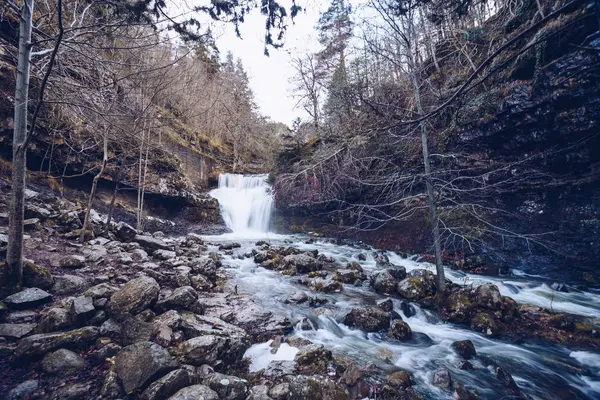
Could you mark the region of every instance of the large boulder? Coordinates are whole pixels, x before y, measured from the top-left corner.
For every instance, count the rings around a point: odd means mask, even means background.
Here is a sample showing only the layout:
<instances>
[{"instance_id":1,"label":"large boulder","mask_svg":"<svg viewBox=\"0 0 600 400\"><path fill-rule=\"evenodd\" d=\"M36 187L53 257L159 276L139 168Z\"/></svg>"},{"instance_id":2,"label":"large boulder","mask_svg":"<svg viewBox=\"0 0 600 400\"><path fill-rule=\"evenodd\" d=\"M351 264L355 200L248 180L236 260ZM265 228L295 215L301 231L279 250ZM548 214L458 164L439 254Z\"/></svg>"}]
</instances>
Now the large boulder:
<instances>
[{"instance_id":1,"label":"large boulder","mask_svg":"<svg viewBox=\"0 0 600 400\"><path fill-rule=\"evenodd\" d=\"M476 305L487 309L497 311L502 310L503 304L502 296L499 291L498 287L492 284L483 284L476 288L474 297Z\"/></svg>"},{"instance_id":2,"label":"large boulder","mask_svg":"<svg viewBox=\"0 0 600 400\"><path fill-rule=\"evenodd\" d=\"M118 239L124 242L128 242L134 239L137 234L137 230L130 225L123 222L119 222L116 227L115 230L116 235Z\"/></svg>"},{"instance_id":3,"label":"large boulder","mask_svg":"<svg viewBox=\"0 0 600 400\"><path fill-rule=\"evenodd\" d=\"M110 299L109 308L110 313L114 315L126 314L127 313L136 314L151 306L157 301L160 289L159 285L153 278L147 277L141 277L128 282L119 290L112 295Z\"/></svg>"},{"instance_id":4,"label":"large boulder","mask_svg":"<svg viewBox=\"0 0 600 400\"><path fill-rule=\"evenodd\" d=\"M295 267L298 273L306 273L322 269L322 263L318 260L310 255L306 253L300 254L291 254L283 258L283 264L285 268Z\"/></svg>"},{"instance_id":5,"label":"large boulder","mask_svg":"<svg viewBox=\"0 0 600 400\"><path fill-rule=\"evenodd\" d=\"M48 333L62 330L68 328L71 324L71 317L69 312L67 309L59 307L51 307L45 309L41 312L41 316L36 330L39 333Z\"/></svg>"},{"instance_id":6,"label":"large boulder","mask_svg":"<svg viewBox=\"0 0 600 400\"><path fill-rule=\"evenodd\" d=\"M55 276L55 282L51 289L53 293L62 295L67 294L72 294L80 292L86 289L88 284L85 279L75 275L67 275L63 275Z\"/></svg>"},{"instance_id":7,"label":"large boulder","mask_svg":"<svg viewBox=\"0 0 600 400\"><path fill-rule=\"evenodd\" d=\"M160 400L169 398L179 390L188 386L193 383L194 376L188 369L182 368L170 372L150 385L141 395L141 400Z\"/></svg>"},{"instance_id":8,"label":"large boulder","mask_svg":"<svg viewBox=\"0 0 600 400\"><path fill-rule=\"evenodd\" d=\"M90 326L70 331L42 334L38 334L26 337L19 342L15 351L16 358L27 357L33 357L43 355L50 351L65 347L69 348L76 347L83 347L90 344L100 336L100 330L96 327Z\"/></svg>"},{"instance_id":9,"label":"large boulder","mask_svg":"<svg viewBox=\"0 0 600 400\"><path fill-rule=\"evenodd\" d=\"M471 323L471 329L472 329L481 333L488 337L494 337L499 334L499 330L496 324L491 316L487 313L478 313L472 318Z\"/></svg>"},{"instance_id":10,"label":"large boulder","mask_svg":"<svg viewBox=\"0 0 600 400\"><path fill-rule=\"evenodd\" d=\"M414 270L409 273L407 278L400 281L397 286L397 291L399 295L407 299L407 300L416 301L435 294L436 289L435 282L435 276L431 271L420 269L422 270Z\"/></svg>"},{"instance_id":11,"label":"large boulder","mask_svg":"<svg viewBox=\"0 0 600 400\"><path fill-rule=\"evenodd\" d=\"M214 365L221 361L229 365L239 362L250 345L249 341L245 340L239 336L231 337L227 337L212 335L205 335L192 338L186 341L182 345L182 351L185 362L193 365L200 366L204 364Z\"/></svg>"},{"instance_id":12,"label":"large boulder","mask_svg":"<svg viewBox=\"0 0 600 400\"><path fill-rule=\"evenodd\" d=\"M203 379L203 383L216 392L221 400L245 400L248 394L248 383L246 380L233 376L226 375L219 373L212 373Z\"/></svg>"},{"instance_id":13,"label":"large boulder","mask_svg":"<svg viewBox=\"0 0 600 400\"><path fill-rule=\"evenodd\" d=\"M145 341L133 344L122 349L115 357L115 366L117 374L122 384L124 389L128 394L144 388L155 379L176 368L177 364L166 349L154 343Z\"/></svg>"},{"instance_id":14,"label":"large boulder","mask_svg":"<svg viewBox=\"0 0 600 400\"><path fill-rule=\"evenodd\" d=\"M49 269L39 266L28 260L24 260L23 265L23 284L28 287L37 287L43 289L49 289L54 283L54 279Z\"/></svg>"},{"instance_id":15,"label":"large boulder","mask_svg":"<svg viewBox=\"0 0 600 400\"><path fill-rule=\"evenodd\" d=\"M295 362L296 360L298 370L308 375L317 374L326 372L328 366L332 359L332 354L330 350L326 349L321 345L309 345L299 350L295 357Z\"/></svg>"},{"instance_id":16,"label":"large boulder","mask_svg":"<svg viewBox=\"0 0 600 400\"><path fill-rule=\"evenodd\" d=\"M289 400L345 400L349 399L348 393L343 386L331 379L318 376L313 376L311 377L300 375L290 377L289 386L290 393Z\"/></svg>"},{"instance_id":17,"label":"large boulder","mask_svg":"<svg viewBox=\"0 0 600 400\"><path fill-rule=\"evenodd\" d=\"M133 240L141 245L148 253L152 253L157 250L170 250L170 246L162 240L155 238L151 236L140 235L136 235Z\"/></svg>"},{"instance_id":18,"label":"large boulder","mask_svg":"<svg viewBox=\"0 0 600 400\"><path fill-rule=\"evenodd\" d=\"M366 279L365 274L361 271L354 269L337 269L335 275L333 279L344 283L359 284L361 283L361 281Z\"/></svg>"},{"instance_id":19,"label":"large boulder","mask_svg":"<svg viewBox=\"0 0 600 400\"><path fill-rule=\"evenodd\" d=\"M354 308L345 316L344 321L345 324L351 327L356 327L368 332L375 332L387 329L390 325L390 320L389 313L382 310L376 307L366 307L364 308Z\"/></svg>"},{"instance_id":20,"label":"large boulder","mask_svg":"<svg viewBox=\"0 0 600 400\"><path fill-rule=\"evenodd\" d=\"M388 332L388 336L398 340L403 341L409 340L412 336L412 331L409 325L405 322L399 319L392 321L391 325Z\"/></svg>"},{"instance_id":21,"label":"large boulder","mask_svg":"<svg viewBox=\"0 0 600 400\"><path fill-rule=\"evenodd\" d=\"M173 292L169 297L156 303L155 309L161 311L166 311L172 309L186 309L197 303L198 294L196 292L193 287L187 286L176 288Z\"/></svg>"},{"instance_id":22,"label":"large boulder","mask_svg":"<svg viewBox=\"0 0 600 400\"><path fill-rule=\"evenodd\" d=\"M36 328L37 324L33 323L34 324L28 323L10 323L8 324L0 324L0 337L11 339L19 339L29 334Z\"/></svg>"},{"instance_id":23,"label":"large boulder","mask_svg":"<svg viewBox=\"0 0 600 400\"><path fill-rule=\"evenodd\" d=\"M453 342L451 346L457 353L460 356L464 359L469 359L476 355L476 350L471 340L463 340L461 341L457 341Z\"/></svg>"},{"instance_id":24,"label":"large boulder","mask_svg":"<svg viewBox=\"0 0 600 400\"><path fill-rule=\"evenodd\" d=\"M180 390L167 400L219 400L219 395L214 391L207 386L203 385L193 385Z\"/></svg>"},{"instance_id":25,"label":"large boulder","mask_svg":"<svg viewBox=\"0 0 600 400\"><path fill-rule=\"evenodd\" d=\"M371 285L377 293L386 294L390 294L395 292L397 287L398 281L387 269L385 269L374 274L371 278Z\"/></svg>"},{"instance_id":26,"label":"large boulder","mask_svg":"<svg viewBox=\"0 0 600 400\"><path fill-rule=\"evenodd\" d=\"M19 292L9 296L4 299L4 303L11 309L19 310L22 309L33 308L38 306L52 301L52 295L39 288L28 288Z\"/></svg>"},{"instance_id":27,"label":"large boulder","mask_svg":"<svg viewBox=\"0 0 600 400\"><path fill-rule=\"evenodd\" d=\"M43 369L46 373L64 376L73 374L85 366L85 361L80 355L72 351L65 349L60 349L54 352L46 354L42 362Z\"/></svg>"}]
</instances>

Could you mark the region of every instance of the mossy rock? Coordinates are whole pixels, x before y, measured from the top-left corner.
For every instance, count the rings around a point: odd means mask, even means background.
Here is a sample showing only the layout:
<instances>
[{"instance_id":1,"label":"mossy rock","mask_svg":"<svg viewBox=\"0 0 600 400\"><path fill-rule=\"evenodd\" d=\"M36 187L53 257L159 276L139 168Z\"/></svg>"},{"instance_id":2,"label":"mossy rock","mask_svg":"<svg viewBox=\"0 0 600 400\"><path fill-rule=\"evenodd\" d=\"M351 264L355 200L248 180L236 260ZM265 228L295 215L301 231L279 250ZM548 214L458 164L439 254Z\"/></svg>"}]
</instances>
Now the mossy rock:
<instances>
[{"instance_id":1,"label":"mossy rock","mask_svg":"<svg viewBox=\"0 0 600 400\"><path fill-rule=\"evenodd\" d=\"M37 287L43 289L47 289L51 287L54 283L54 279L49 269L37 265L30 261L26 260L23 263L23 282L24 286L29 287Z\"/></svg>"},{"instance_id":2,"label":"mossy rock","mask_svg":"<svg viewBox=\"0 0 600 400\"><path fill-rule=\"evenodd\" d=\"M489 314L485 313L479 313L471 320L471 328L483 334L488 337L495 337L499 335L499 330L496 324L493 319Z\"/></svg>"}]
</instances>

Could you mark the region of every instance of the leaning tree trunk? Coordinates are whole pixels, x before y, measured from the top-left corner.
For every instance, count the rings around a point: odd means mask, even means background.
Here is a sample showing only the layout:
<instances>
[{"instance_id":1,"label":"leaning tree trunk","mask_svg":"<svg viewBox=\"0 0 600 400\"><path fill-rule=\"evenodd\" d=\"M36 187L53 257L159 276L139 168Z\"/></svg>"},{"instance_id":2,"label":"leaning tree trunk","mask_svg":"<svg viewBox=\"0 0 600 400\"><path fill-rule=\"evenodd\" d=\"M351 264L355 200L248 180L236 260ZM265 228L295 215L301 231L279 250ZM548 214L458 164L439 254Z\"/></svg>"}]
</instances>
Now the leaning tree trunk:
<instances>
[{"instance_id":1,"label":"leaning tree trunk","mask_svg":"<svg viewBox=\"0 0 600 400\"><path fill-rule=\"evenodd\" d=\"M99 180L102 176L106 167L107 162L108 158L108 140L107 136L108 132L105 133L103 140L103 159L102 164L100 170L96 176L94 177L86 211L83 225L79 239L80 243L84 243L86 234L89 224L89 219L95 196L97 188L97 184Z\"/></svg>"},{"instance_id":2,"label":"leaning tree trunk","mask_svg":"<svg viewBox=\"0 0 600 400\"><path fill-rule=\"evenodd\" d=\"M19 287L22 280L24 197L26 173L26 153L28 89L29 85L31 50L32 14L35 0L24 0L22 4L19 43L19 53L17 69L13 140L13 155L11 200L9 212L9 234L6 263L3 276L3 286L10 289Z\"/></svg>"}]
</instances>

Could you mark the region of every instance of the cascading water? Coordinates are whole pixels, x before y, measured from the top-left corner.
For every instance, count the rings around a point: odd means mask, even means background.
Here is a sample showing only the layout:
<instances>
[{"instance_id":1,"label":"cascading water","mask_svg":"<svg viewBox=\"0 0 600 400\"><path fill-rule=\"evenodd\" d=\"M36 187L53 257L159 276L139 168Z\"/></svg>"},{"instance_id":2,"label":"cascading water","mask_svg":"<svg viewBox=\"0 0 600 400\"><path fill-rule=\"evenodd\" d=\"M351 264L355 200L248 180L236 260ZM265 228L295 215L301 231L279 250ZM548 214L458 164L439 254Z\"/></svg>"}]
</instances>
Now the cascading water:
<instances>
[{"instance_id":1,"label":"cascading water","mask_svg":"<svg viewBox=\"0 0 600 400\"><path fill-rule=\"evenodd\" d=\"M226 224L233 232L237 236L241 236L264 233L268 232L271 214L273 206L273 197L270 191L270 187L266 181L268 175L251 175L229 174L221 174L219 177L219 183L218 188L210 192L210 195L218 200L220 205L222 216Z\"/></svg>"}]
</instances>

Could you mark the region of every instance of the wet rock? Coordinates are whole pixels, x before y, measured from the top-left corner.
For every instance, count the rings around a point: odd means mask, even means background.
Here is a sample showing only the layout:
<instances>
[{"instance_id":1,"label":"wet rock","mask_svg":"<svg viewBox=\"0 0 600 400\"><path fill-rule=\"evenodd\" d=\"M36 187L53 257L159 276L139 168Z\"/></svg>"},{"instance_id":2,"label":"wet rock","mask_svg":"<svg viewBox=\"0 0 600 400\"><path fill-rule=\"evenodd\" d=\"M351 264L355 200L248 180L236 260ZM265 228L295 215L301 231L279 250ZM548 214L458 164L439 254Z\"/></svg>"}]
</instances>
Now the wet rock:
<instances>
[{"instance_id":1,"label":"wet rock","mask_svg":"<svg viewBox=\"0 0 600 400\"><path fill-rule=\"evenodd\" d=\"M231 243L226 243L222 244L219 246L219 250L232 250L236 248L240 248L242 244L233 242Z\"/></svg>"},{"instance_id":2,"label":"wet rock","mask_svg":"<svg viewBox=\"0 0 600 400\"><path fill-rule=\"evenodd\" d=\"M415 315L416 315L416 311L415 307L411 304L405 301L402 301L400 305L401 310L407 318L409 318Z\"/></svg>"},{"instance_id":3,"label":"wet rock","mask_svg":"<svg viewBox=\"0 0 600 400\"><path fill-rule=\"evenodd\" d=\"M54 283L54 279L49 269L37 265L30 261L24 260L23 265L23 285L29 287L37 287L43 289L49 289Z\"/></svg>"},{"instance_id":4,"label":"wet rock","mask_svg":"<svg viewBox=\"0 0 600 400\"><path fill-rule=\"evenodd\" d=\"M157 302L155 306L155 309L163 312L172 309L188 309L193 305L197 303L198 295L192 287L188 286L183 286L175 289L171 295L165 299Z\"/></svg>"},{"instance_id":5,"label":"wet rock","mask_svg":"<svg viewBox=\"0 0 600 400\"><path fill-rule=\"evenodd\" d=\"M453 395L453 399L458 400L479 400L480 398L477 392L476 391L465 387L457 382L458 383L455 383Z\"/></svg>"},{"instance_id":6,"label":"wet rock","mask_svg":"<svg viewBox=\"0 0 600 400\"><path fill-rule=\"evenodd\" d=\"M495 337L499 334L499 330L496 324L493 319L489 314L485 313L477 313L473 318L471 322L471 329L482 333L488 337Z\"/></svg>"},{"instance_id":7,"label":"wet rock","mask_svg":"<svg viewBox=\"0 0 600 400\"><path fill-rule=\"evenodd\" d=\"M562 283L552 283L551 285L551 289L558 292L567 293L569 292L568 286Z\"/></svg>"},{"instance_id":8,"label":"wet rock","mask_svg":"<svg viewBox=\"0 0 600 400\"><path fill-rule=\"evenodd\" d=\"M80 347L88 345L97 339L100 335L100 329L96 327L90 326L70 331L42 334L38 334L26 337L19 342L16 349L15 354L17 358L39 356L56 349L64 347L70 348L73 347Z\"/></svg>"},{"instance_id":9,"label":"wet rock","mask_svg":"<svg viewBox=\"0 0 600 400\"><path fill-rule=\"evenodd\" d=\"M503 305L502 297L497 286L490 284L484 284L477 287L475 291L475 301L478 306L486 308L490 310L501 310Z\"/></svg>"},{"instance_id":10,"label":"wet rock","mask_svg":"<svg viewBox=\"0 0 600 400\"><path fill-rule=\"evenodd\" d=\"M366 307L364 308L355 308L350 311L350 313L345 316L344 321L345 324L351 327L357 327L368 332L377 332L386 329L390 326L389 313L375 307Z\"/></svg>"},{"instance_id":11,"label":"wet rock","mask_svg":"<svg viewBox=\"0 0 600 400\"><path fill-rule=\"evenodd\" d=\"M206 335L193 338L186 341L182 344L182 351L185 362L198 366L205 364L214 365L219 361L225 362L226 364L235 363L242 359L244 353L250 345L246 338L237 336L235 337L221 337L213 335Z\"/></svg>"},{"instance_id":12,"label":"wet rock","mask_svg":"<svg viewBox=\"0 0 600 400\"><path fill-rule=\"evenodd\" d=\"M181 368L170 372L150 385L141 395L141 400L160 400L167 399L181 389L187 387L193 383L193 377L189 370Z\"/></svg>"},{"instance_id":13,"label":"wet rock","mask_svg":"<svg viewBox=\"0 0 600 400\"><path fill-rule=\"evenodd\" d=\"M387 299L378 300L376 304L378 308L379 308L386 312L391 312L393 309L393 303L392 299L388 298L385 298Z\"/></svg>"},{"instance_id":14,"label":"wet rock","mask_svg":"<svg viewBox=\"0 0 600 400\"><path fill-rule=\"evenodd\" d=\"M109 304L109 312L116 315L127 313L137 314L156 302L158 298L160 288L158 284L153 278L147 277L141 277L128 282L119 290L112 295Z\"/></svg>"},{"instance_id":15,"label":"wet rock","mask_svg":"<svg viewBox=\"0 0 600 400\"><path fill-rule=\"evenodd\" d=\"M356 255L356 258L361 261L366 261L366 255L364 253L360 253Z\"/></svg>"},{"instance_id":16,"label":"wet rock","mask_svg":"<svg viewBox=\"0 0 600 400\"><path fill-rule=\"evenodd\" d=\"M309 299L308 295L303 291L298 291L286 298L286 303L290 303L301 304L308 301Z\"/></svg>"},{"instance_id":17,"label":"wet rock","mask_svg":"<svg viewBox=\"0 0 600 400\"><path fill-rule=\"evenodd\" d=\"M85 366L85 361L80 355L72 351L65 349L60 349L54 352L49 353L43 358L42 365L44 371L49 374L65 376L74 374Z\"/></svg>"},{"instance_id":18,"label":"wet rock","mask_svg":"<svg viewBox=\"0 0 600 400\"><path fill-rule=\"evenodd\" d=\"M154 257L160 260L168 260L176 258L176 254L174 251L166 250L157 250L152 253L153 257Z\"/></svg>"},{"instance_id":19,"label":"wet rock","mask_svg":"<svg viewBox=\"0 0 600 400\"><path fill-rule=\"evenodd\" d=\"M365 275L362 271L358 271L354 269L337 269L335 275L333 279L345 283L349 283L353 284L358 283L359 285L361 281L366 279Z\"/></svg>"},{"instance_id":20,"label":"wet rock","mask_svg":"<svg viewBox=\"0 0 600 400\"><path fill-rule=\"evenodd\" d=\"M209 257L203 258L197 258L193 260L188 264L194 273L200 274L213 281L217 279L217 274L218 266L215 260Z\"/></svg>"},{"instance_id":21,"label":"wet rock","mask_svg":"<svg viewBox=\"0 0 600 400\"><path fill-rule=\"evenodd\" d=\"M346 400L349 398L348 394L344 388L329 378L325 378L318 376L309 377L307 376L300 375L291 377L289 381L290 395L289 400Z\"/></svg>"},{"instance_id":22,"label":"wet rock","mask_svg":"<svg viewBox=\"0 0 600 400\"><path fill-rule=\"evenodd\" d=\"M549 325L555 328L567 331L571 331L575 329L575 320L570 316L566 314L556 314L551 316L548 320Z\"/></svg>"},{"instance_id":23,"label":"wet rock","mask_svg":"<svg viewBox=\"0 0 600 400\"><path fill-rule=\"evenodd\" d=\"M512 322L520 316L519 311L519 307L515 300L509 297L505 296L502 299L502 321L508 323Z\"/></svg>"},{"instance_id":24,"label":"wet rock","mask_svg":"<svg viewBox=\"0 0 600 400\"><path fill-rule=\"evenodd\" d=\"M416 301L435 294L435 276L431 271L425 270L412 270L408 277L398 283L397 288L397 292L403 297L412 301Z\"/></svg>"},{"instance_id":25,"label":"wet rock","mask_svg":"<svg viewBox=\"0 0 600 400\"><path fill-rule=\"evenodd\" d=\"M413 375L408 371L397 371L387 376L387 384L397 389L406 389L411 387L415 383Z\"/></svg>"},{"instance_id":26,"label":"wet rock","mask_svg":"<svg viewBox=\"0 0 600 400\"><path fill-rule=\"evenodd\" d=\"M151 338L152 332L152 324L149 323L142 317L143 313L137 316L134 316L126 314L120 320L121 332L120 343L124 345L128 345L136 343L140 341L147 341Z\"/></svg>"},{"instance_id":27,"label":"wet rock","mask_svg":"<svg viewBox=\"0 0 600 400\"><path fill-rule=\"evenodd\" d=\"M320 279L317 279L310 282L309 287L313 290L320 292L329 293L342 292L344 287L342 283L334 280L324 281Z\"/></svg>"},{"instance_id":28,"label":"wet rock","mask_svg":"<svg viewBox=\"0 0 600 400\"><path fill-rule=\"evenodd\" d=\"M292 254L288 255L283 258L283 265L287 267L295 267L298 273L306 273L322 269L322 264L320 261L306 253L300 254Z\"/></svg>"},{"instance_id":29,"label":"wet rock","mask_svg":"<svg viewBox=\"0 0 600 400\"><path fill-rule=\"evenodd\" d=\"M288 399L290 392L290 385L286 382L273 386L268 392L268 395L274 400L284 400Z\"/></svg>"},{"instance_id":30,"label":"wet rock","mask_svg":"<svg viewBox=\"0 0 600 400\"><path fill-rule=\"evenodd\" d=\"M123 222L119 222L116 227L115 232L116 235L118 239L124 242L128 242L132 240L136 237L137 233L137 230L130 225Z\"/></svg>"},{"instance_id":31,"label":"wet rock","mask_svg":"<svg viewBox=\"0 0 600 400\"><path fill-rule=\"evenodd\" d=\"M101 325L100 329L100 333L105 336L115 339L120 339L122 332L122 328L120 324L116 321L110 318Z\"/></svg>"},{"instance_id":32,"label":"wet rock","mask_svg":"<svg viewBox=\"0 0 600 400\"><path fill-rule=\"evenodd\" d=\"M448 319L452 322L461 323L465 323L469 321L474 310L474 306L470 300L468 292L465 290L459 290L451 293L448 297L447 301Z\"/></svg>"},{"instance_id":33,"label":"wet rock","mask_svg":"<svg viewBox=\"0 0 600 400\"><path fill-rule=\"evenodd\" d=\"M202 380L204 384L216 392L221 400L245 400L248 394L248 384L246 380L233 376L226 375L219 373L212 373Z\"/></svg>"},{"instance_id":34,"label":"wet rock","mask_svg":"<svg viewBox=\"0 0 600 400\"><path fill-rule=\"evenodd\" d=\"M195 274L197 275L191 275L190 278L190 283L193 288L199 291L204 291L202 292L210 291L213 287L214 285L204 276L200 274Z\"/></svg>"},{"instance_id":35,"label":"wet rock","mask_svg":"<svg viewBox=\"0 0 600 400\"><path fill-rule=\"evenodd\" d=\"M458 355L467 360L470 359L476 355L476 350L471 340L464 340L458 341L453 342L451 346Z\"/></svg>"},{"instance_id":36,"label":"wet rock","mask_svg":"<svg viewBox=\"0 0 600 400\"><path fill-rule=\"evenodd\" d=\"M397 319L392 321L388 332L388 336L398 340L403 341L409 340L412 336L412 331L409 325L405 322L401 320Z\"/></svg>"},{"instance_id":37,"label":"wet rock","mask_svg":"<svg viewBox=\"0 0 600 400\"><path fill-rule=\"evenodd\" d=\"M0 336L9 339L19 339L33 332L37 325L38 324L34 324L27 323L23 324L0 324Z\"/></svg>"},{"instance_id":38,"label":"wet rock","mask_svg":"<svg viewBox=\"0 0 600 400\"><path fill-rule=\"evenodd\" d=\"M150 236L141 235L137 235L132 239L136 242L139 243L142 248L147 252L152 253L157 250L170 250L170 246L161 239L154 238Z\"/></svg>"},{"instance_id":39,"label":"wet rock","mask_svg":"<svg viewBox=\"0 0 600 400\"><path fill-rule=\"evenodd\" d=\"M85 257L80 255L68 255L60 259L59 264L60 267L65 268L74 269L81 268L85 267Z\"/></svg>"},{"instance_id":40,"label":"wet rock","mask_svg":"<svg viewBox=\"0 0 600 400\"><path fill-rule=\"evenodd\" d=\"M496 378L500 380L506 388L514 392L520 392L520 390L518 386L509 372L508 372L504 369L500 367L497 367L495 372L496 374Z\"/></svg>"},{"instance_id":41,"label":"wet rock","mask_svg":"<svg viewBox=\"0 0 600 400\"><path fill-rule=\"evenodd\" d=\"M126 393L130 393L136 390L142 389L155 379L174 369L177 365L167 350L156 344L151 342L139 342L124 348L119 352L115 358L115 365L116 371Z\"/></svg>"},{"instance_id":42,"label":"wet rock","mask_svg":"<svg viewBox=\"0 0 600 400\"><path fill-rule=\"evenodd\" d=\"M61 295L78 293L86 289L87 285L86 280L78 276L72 275L60 275L55 277L55 282L51 289L53 293Z\"/></svg>"},{"instance_id":43,"label":"wet rock","mask_svg":"<svg viewBox=\"0 0 600 400\"><path fill-rule=\"evenodd\" d=\"M387 269L376 273L371 279L371 285L377 293L388 294L395 293L398 281Z\"/></svg>"},{"instance_id":44,"label":"wet rock","mask_svg":"<svg viewBox=\"0 0 600 400\"><path fill-rule=\"evenodd\" d=\"M299 350L295 357L295 362L296 360L298 370L306 374L314 374L323 373L326 371L327 367L332 360L332 355L331 351L326 349L321 345L310 345Z\"/></svg>"},{"instance_id":45,"label":"wet rock","mask_svg":"<svg viewBox=\"0 0 600 400\"><path fill-rule=\"evenodd\" d=\"M70 311L71 320L79 324L83 324L92 317L95 313L95 308L91 297L79 296L74 298L71 306Z\"/></svg>"},{"instance_id":46,"label":"wet rock","mask_svg":"<svg viewBox=\"0 0 600 400\"><path fill-rule=\"evenodd\" d=\"M268 394L269 389L268 386L264 385L256 385L258 386L253 386L249 391L248 396L245 400L273 400Z\"/></svg>"},{"instance_id":47,"label":"wet rock","mask_svg":"<svg viewBox=\"0 0 600 400\"><path fill-rule=\"evenodd\" d=\"M11 390L6 396L6 400L20 400L30 398L32 398L32 395L38 390L39 386L39 380L27 380L21 383Z\"/></svg>"},{"instance_id":48,"label":"wet rock","mask_svg":"<svg viewBox=\"0 0 600 400\"><path fill-rule=\"evenodd\" d=\"M41 313L41 317L38 325L36 331L39 333L48 333L58 331L65 329L69 327L71 323L71 319L68 310L58 307L53 307L45 309Z\"/></svg>"},{"instance_id":49,"label":"wet rock","mask_svg":"<svg viewBox=\"0 0 600 400\"><path fill-rule=\"evenodd\" d=\"M27 288L27 289L9 296L4 299L4 303L11 309L15 309L17 310L22 309L33 308L38 306L52 301L52 295L39 288Z\"/></svg>"},{"instance_id":50,"label":"wet rock","mask_svg":"<svg viewBox=\"0 0 600 400\"><path fill-rule=\"evenodd\" d=\"M445 369L437 369L434 373L432 380L432 384L435 386L446 389L452 389L452 378L449 370Z\"/></svg>"},{"instance_id":51,"label":"wet rock","mask_svg":"<svg viewBox=\"0 0 600 400\"><path fill-rule=\"evenodd\" d=\"M169 400L219 400L219 395L214 391L207 386L203 385L193 385L180 390L171 397L170 396Z\"/></svg>"}]
</instances>

